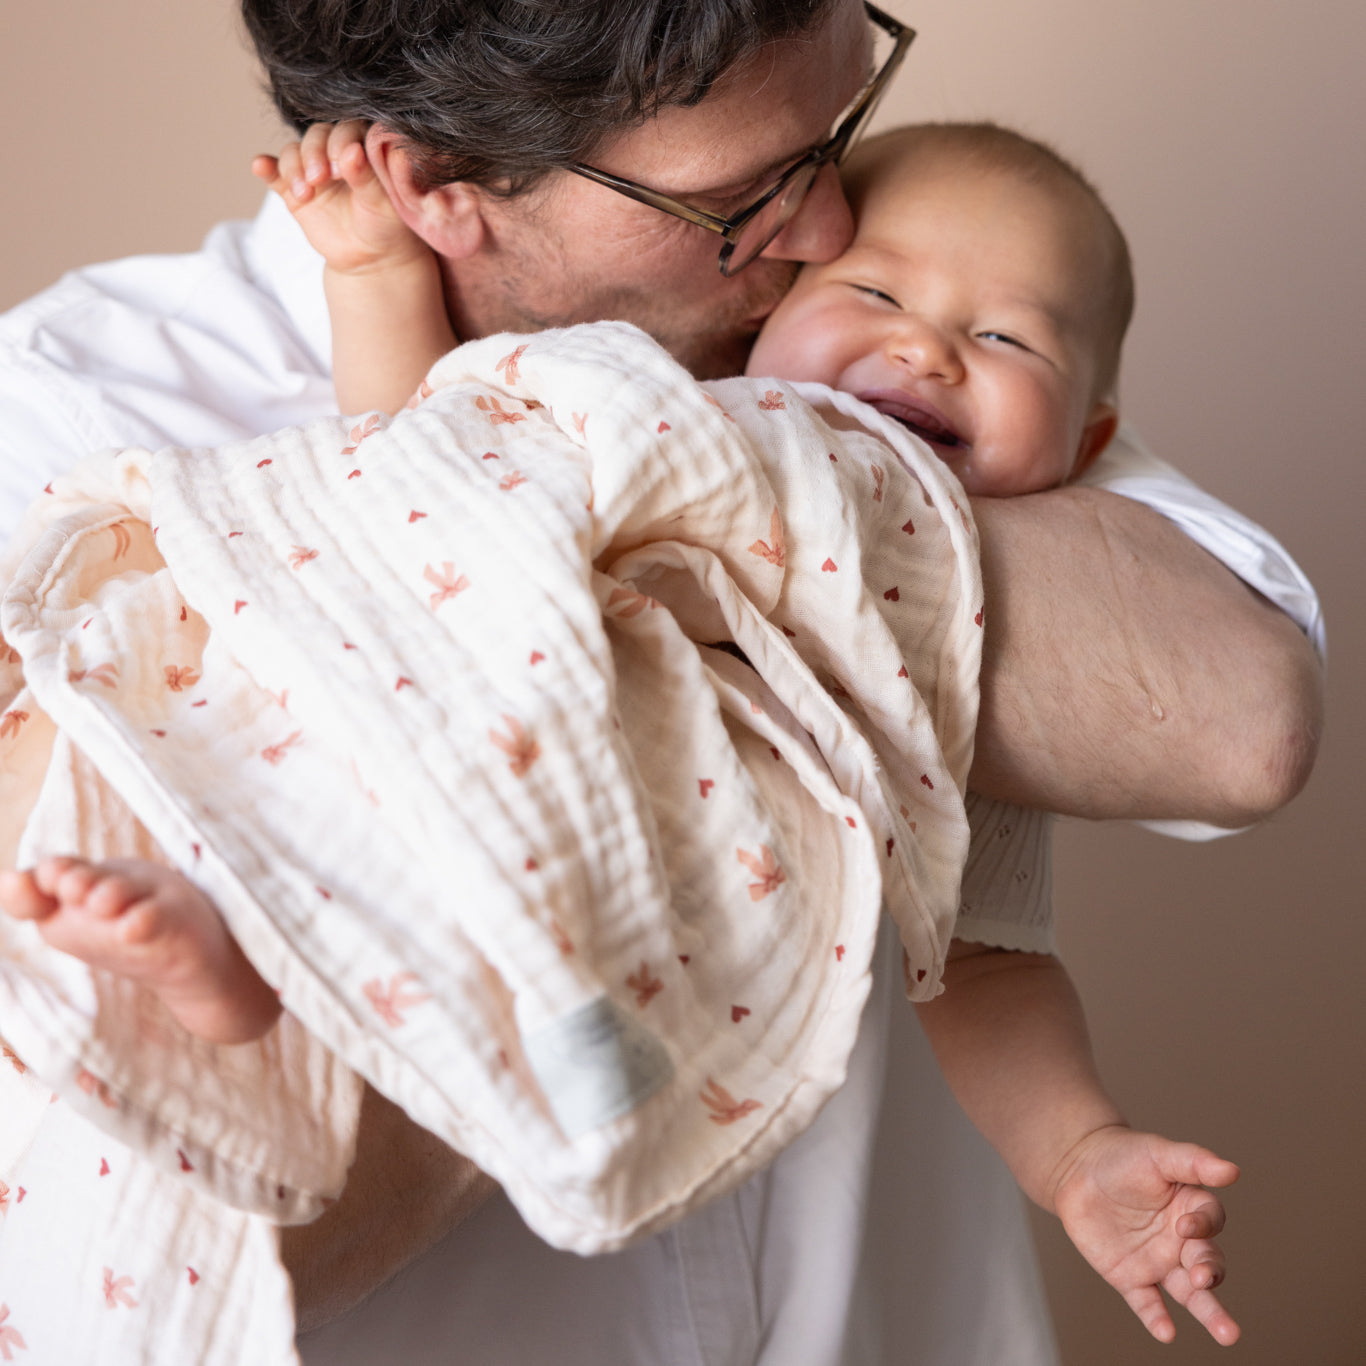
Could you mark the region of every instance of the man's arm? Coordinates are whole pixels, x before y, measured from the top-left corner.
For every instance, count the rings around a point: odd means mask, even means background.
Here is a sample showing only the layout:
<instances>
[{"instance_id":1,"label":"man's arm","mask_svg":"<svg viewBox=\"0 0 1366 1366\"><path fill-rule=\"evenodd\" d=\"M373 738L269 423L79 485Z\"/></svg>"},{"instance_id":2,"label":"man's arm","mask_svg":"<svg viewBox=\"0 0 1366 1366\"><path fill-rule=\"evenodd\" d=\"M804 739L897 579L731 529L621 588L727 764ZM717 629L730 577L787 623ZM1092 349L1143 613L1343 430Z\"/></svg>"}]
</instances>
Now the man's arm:
<instances>
[{"instance_id":1,"label":"man's arm","mask_svg":"<svg viewBox=\"0 0 1366 1366\"><path fill-rule=\"evenodd\" d=\"M1017 498L972 500L981 538L986 610L981 713L970 786L990 797L1090 818L1192 818L1233 828L1263 818L1290 800L1306 782L1316 754L1322 716L1322 674L1312 648L1297 626L1162 516L1126 498L1097 489L1075 487Z\"/></svg>"},{"instance_id":2,"label":"man's arm","mask_svg":"<svg viewBox=\"0 0 1366 1366\"><path fill-rule=\"evenodd\" d=\"M331 1320L355 1306L476 1211L498 1186L477 1167L406 1117L401 1110L367 1085L363 1097L356 1157L340 1200L315 1222L281 1230L281 1255L294 1283L298 1331L302 1334Z\"/></svg>"}]
</instances>

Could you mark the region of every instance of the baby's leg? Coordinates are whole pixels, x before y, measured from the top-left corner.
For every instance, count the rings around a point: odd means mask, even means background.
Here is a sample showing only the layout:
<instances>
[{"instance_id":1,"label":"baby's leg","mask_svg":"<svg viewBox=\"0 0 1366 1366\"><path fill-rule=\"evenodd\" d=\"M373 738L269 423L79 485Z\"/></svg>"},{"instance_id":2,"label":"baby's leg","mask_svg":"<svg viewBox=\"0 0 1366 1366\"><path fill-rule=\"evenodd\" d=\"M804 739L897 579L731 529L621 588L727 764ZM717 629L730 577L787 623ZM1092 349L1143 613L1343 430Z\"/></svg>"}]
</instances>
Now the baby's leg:
<instances>
[{"instance_id":1,"label":"baby's leg","mask_svg":"<svg viewBox=\"0 0 1366 1366\"><path fill-rule=\"evenodd\" d=\"M97 865L77 858L48 858L29 871L0 873L0 906L16 919L34 921L51 946L96 967L140 982L150 988L189 1032L210 1042L224 1044L249 1041L265 1034L281 1012L277 996L246 959L211 902L177 871L143 860L113 860Z\"/></svg>"}]
</instances>

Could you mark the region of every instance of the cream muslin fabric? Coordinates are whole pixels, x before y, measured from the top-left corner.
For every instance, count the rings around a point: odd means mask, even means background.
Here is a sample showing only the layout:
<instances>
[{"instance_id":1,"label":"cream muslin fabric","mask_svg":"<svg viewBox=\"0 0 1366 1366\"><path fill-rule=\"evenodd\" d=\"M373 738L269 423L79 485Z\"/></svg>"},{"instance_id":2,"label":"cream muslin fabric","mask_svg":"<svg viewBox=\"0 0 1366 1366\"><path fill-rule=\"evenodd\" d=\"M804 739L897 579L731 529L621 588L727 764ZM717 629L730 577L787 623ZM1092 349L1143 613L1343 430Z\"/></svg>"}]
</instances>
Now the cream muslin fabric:
<instances>
[{"instance_id":1,"label":"cream muslin fabric","mask_svg":"<svg viewBox=\"0 0 1366 1366\"><path fill-rule=\"evenodd\" d=\"M528 1223L551 1243L587 1253L615 1248L735 1186L798 1135L840 1083L857 1028L881 906L897 921L913 997L933 996L951 932L968 832L961 796L971 752L982 607L973 531L955 482L912 438L839 394L737 379L700 387L633 328L602 324L463 346L436 366L413 412L355 423L329 419L221 450L109 453L59 481L30 517L0 616L9 658L1 754L7 855L22 865L48 851L164 856L207 890L290 1012L262 1043L223 1050L188 1039L142 990L47 950L30 926L0 926L0 1026L37 1116L35 1074L62 1096L9 1173L11 1186L55 1151L46 1134L61 1113L73 1162L101 1161L103 1191L138 1185L142 1216L120 1198L90 1233L107 1323L178 1281L183 1360L228 1350L212 1323L254 1278L280 1300L266 1223L312 1217L345 1179L362 1075L500 1180ZM184 1231L218 1212L242 1233L209 1282L184 1251ZM290 1359L288 1313L241 1348L255 1360ZM9 1223L0 1262L22 1259L20 1229ZM150 1207L165 1236L144 1237Z\"/></svg>"}]
</instances>

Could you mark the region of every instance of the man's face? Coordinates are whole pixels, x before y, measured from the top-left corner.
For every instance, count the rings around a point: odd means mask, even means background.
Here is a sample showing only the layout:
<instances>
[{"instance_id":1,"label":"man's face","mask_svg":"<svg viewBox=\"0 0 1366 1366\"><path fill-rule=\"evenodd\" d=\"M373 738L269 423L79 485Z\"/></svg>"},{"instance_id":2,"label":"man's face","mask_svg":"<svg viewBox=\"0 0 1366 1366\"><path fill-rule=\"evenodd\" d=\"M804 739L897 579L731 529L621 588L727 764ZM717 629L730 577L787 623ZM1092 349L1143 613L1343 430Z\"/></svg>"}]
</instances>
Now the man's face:
<instances>
[{"instance_id":1,"label":"man's face","mask_svg":"<svg viewBox=\"0 0 1366 1366\"><path fill-rule=\"evenodd\" d=\"M942 152L908 162L890 153L862 171L856 238L835 262L807 267L766 325L749 358L749 374L820 382L860 397L928 442L972 494L1007 496L1046 489L1063 482L1096 453L1091 441L1114 410L1092 400L1102 328L1107 255L1093 218L1071 197L1006 173L958 166Z\"/></svg>"},{"instance_id":2,"label":"man's face","mask_svg":"<svg viewBox=\"0 0 1366 1366\"><path fill-rule=\"evenodd\" d=\"M525 331L609 318L632 321L657 339L700 378L740 373L758 327L790 286L797 261L831 261L852 236L852 221L833 167L826 167L797 215L757 261L729 280L717 269L721 237L568 172L555 172L531 192L508 200L485 198L486 244L473 258L444 262L448 297L457 334L470 338L504 330ZM725 77L696 107L669 107L645 124L608 142L592 156L594 166L720 215L732 214L756 199L789 164L823 140L870 75L871 37L861 4L839 0L826 22L806 37L777 43Z\"/></svg>"}]
</instances>

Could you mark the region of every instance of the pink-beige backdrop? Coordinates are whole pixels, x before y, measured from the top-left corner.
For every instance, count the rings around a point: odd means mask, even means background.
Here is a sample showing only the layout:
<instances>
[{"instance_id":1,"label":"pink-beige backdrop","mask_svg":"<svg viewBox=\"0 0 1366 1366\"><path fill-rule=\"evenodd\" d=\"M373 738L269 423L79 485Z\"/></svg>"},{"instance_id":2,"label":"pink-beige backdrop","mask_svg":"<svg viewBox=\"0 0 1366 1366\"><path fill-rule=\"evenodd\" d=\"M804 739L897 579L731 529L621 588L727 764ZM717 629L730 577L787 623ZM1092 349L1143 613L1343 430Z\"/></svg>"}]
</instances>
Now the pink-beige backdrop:
<instances>
[{"instance_id":1,"label":"pink-beige backdrop","mask_svg":"<svg viewBox=\"0 0 1366 1366\"><path fill-rule=\"evenodd\" d=\"M884 0L921 33L883 119L994 117L1050 139L1090 171L1127 229L1136 259L1140 302L1124 365L1123 404L1156 449L1278 533L1322 591L1330 631L1329 724L1318 769L1305 794L1267 827L1214 846L1184 847L1130 827L1068 824L1059 837L1058 894L1063 949L1086 999L1103 1068L1135 1122L1210 1143L1245 1166L1230 1201L1228 1302L1246 1328L1234 1359L1244 1366L1358 1366L1366 1357L1366 1156L1366 1017L1361 980L1366 973L1366 841L1359 795L1366 748L1355 705L1366 692L1362 528L1366 475L1362 414L1366 289L1361 222L1366 211L1366 7L1333 0L1290 6L1270 0ZM252 213L260 197L246 165L280 139L227 0L51 0L42 6L7 5L1 22L8 115L0 155L4 194L0 308L10 305L79 263L140 251L189 249L215 219ZM1187 1322L1172 1349L1158 1348L1043 1217L1039 1236L1066 1366L1196 1365L1225 1358Z\"/></svg>"}]
</instances>

